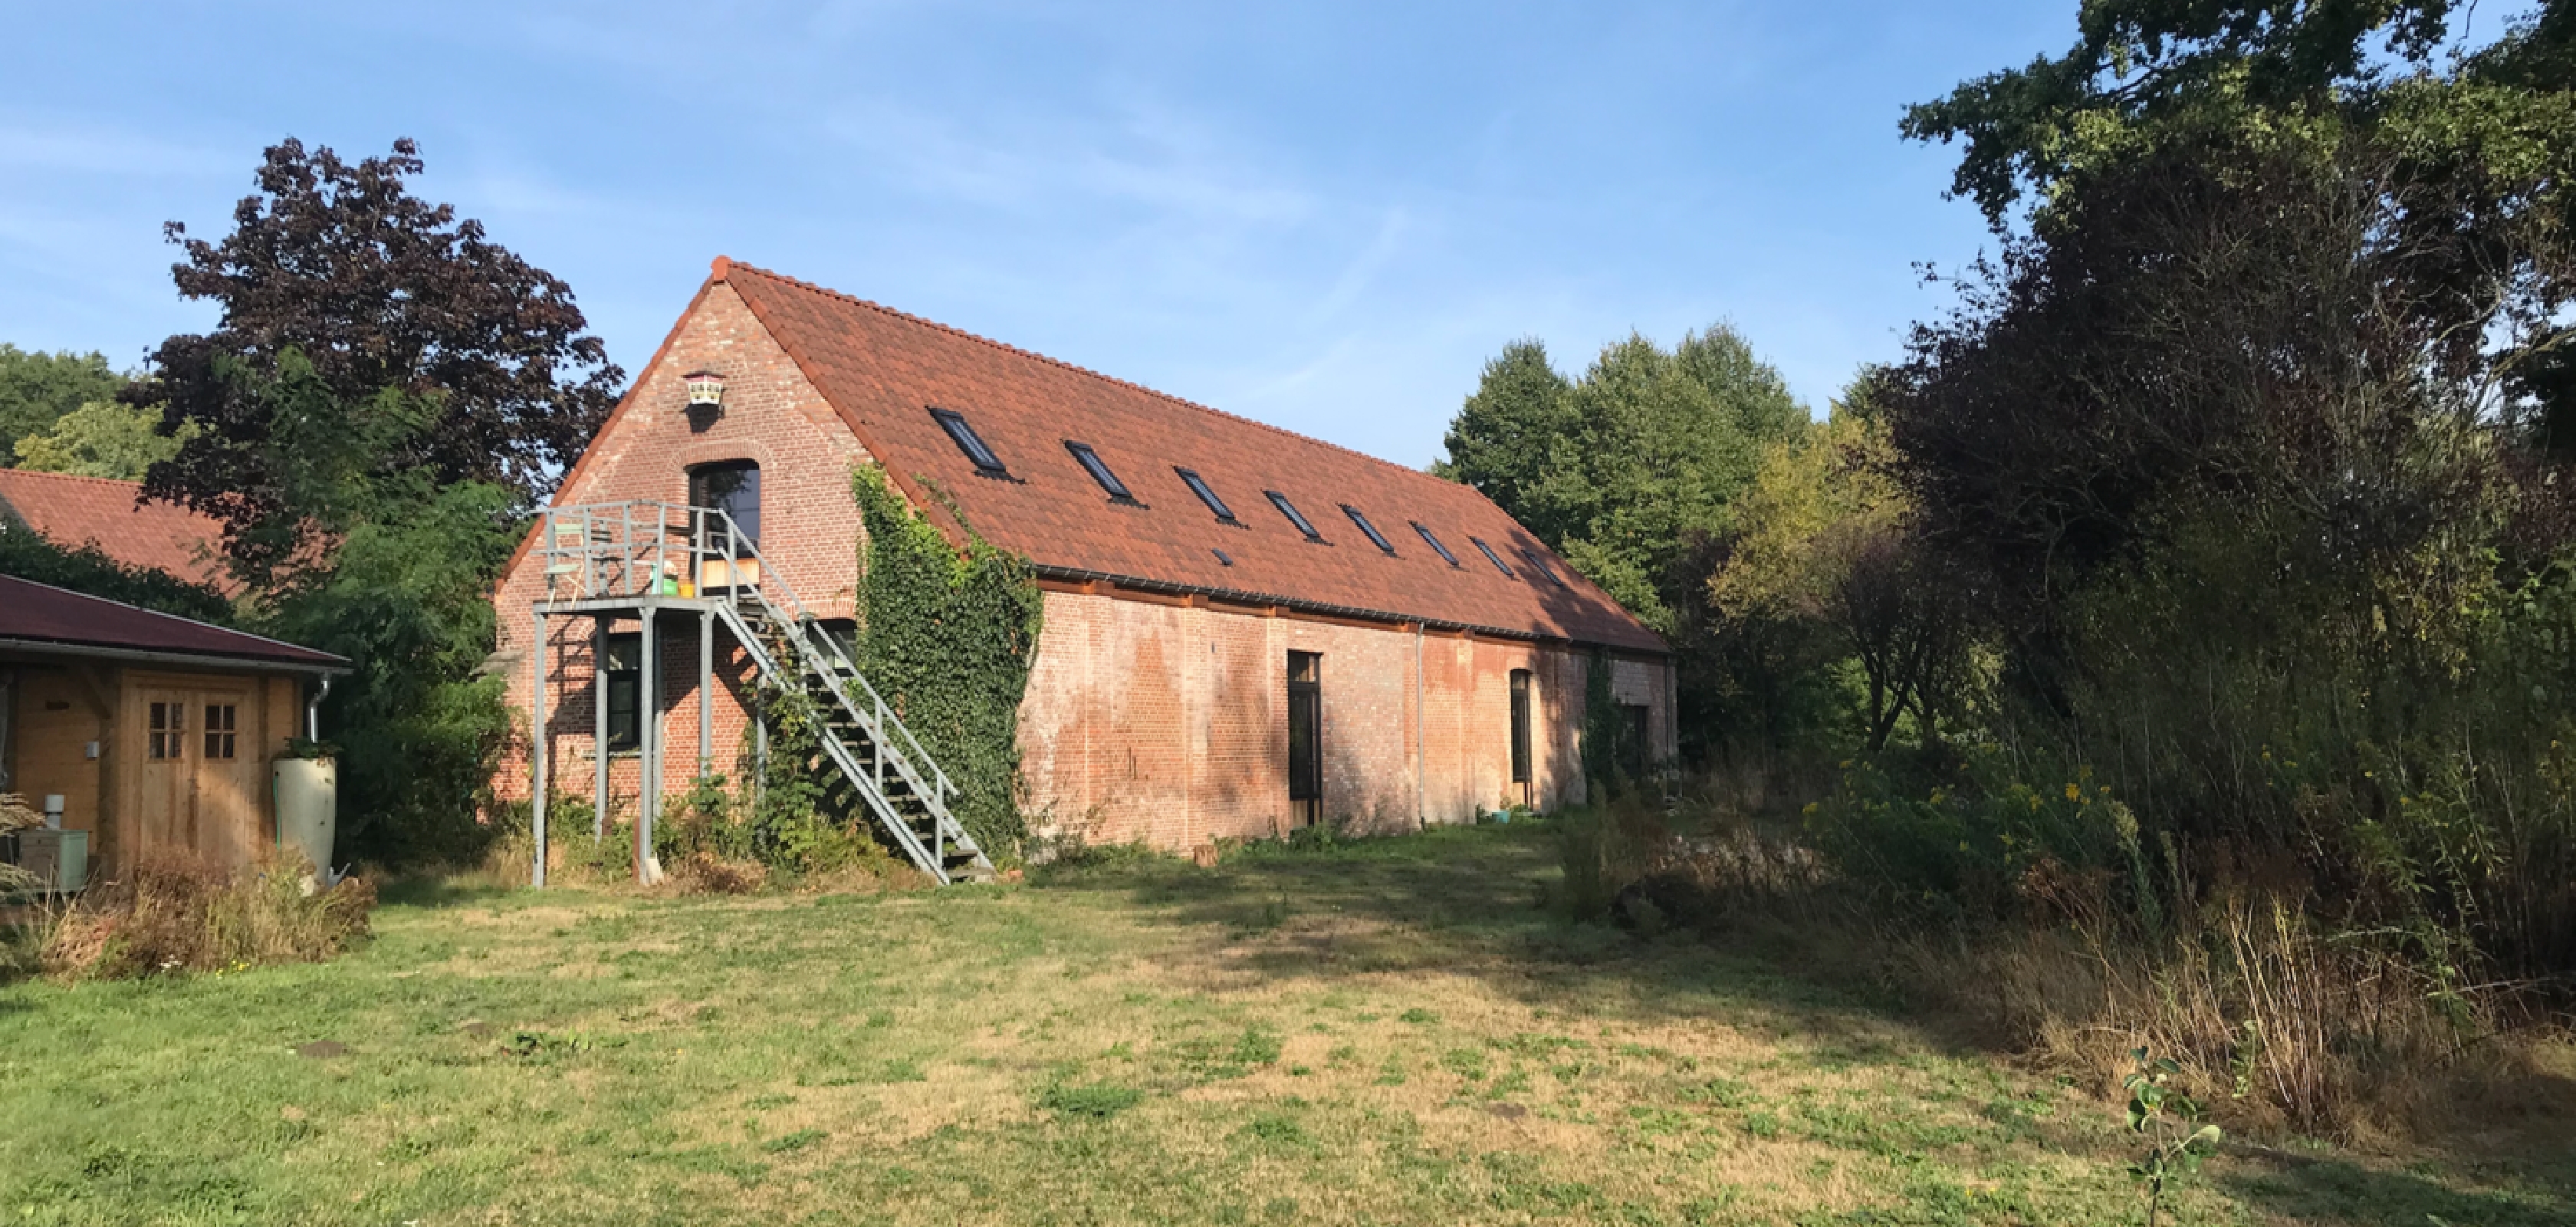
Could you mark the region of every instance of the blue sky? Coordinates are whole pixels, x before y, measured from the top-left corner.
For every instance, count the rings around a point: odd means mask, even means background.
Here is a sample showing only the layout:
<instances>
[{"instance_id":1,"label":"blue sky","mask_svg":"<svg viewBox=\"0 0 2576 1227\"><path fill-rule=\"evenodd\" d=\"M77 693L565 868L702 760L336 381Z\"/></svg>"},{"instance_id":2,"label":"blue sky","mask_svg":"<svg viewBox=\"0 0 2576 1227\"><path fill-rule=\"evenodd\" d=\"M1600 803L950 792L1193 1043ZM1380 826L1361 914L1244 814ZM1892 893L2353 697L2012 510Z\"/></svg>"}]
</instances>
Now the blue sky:
<instances>
[{"instance_id":1,"label":"blue sky","mask_svg":"<svg viewBox=\"0 0 2576 1227\"><path fill-rule=\"evenodd\" d=\"M1427 462L1484 360L1516 336L1537 335L1569 370L1634 328L1665 342L1710 321L1731 320L1816 408L1863 362L1894 355L1906 325L1943 304L1913 264L1955 265L1992 243L1972 205L1942 199L1954 154L1898 141L1900 106L2072 42L2075 0L1815 0L1791 4L550 4L94 4L29 7L11 17L17 50L0 84L0 339L31 348L99 349L124 367L164 334L209 326L211 309L175 298L161 221L219 236L263 147L288 133L360 157L412 135L430 164L416 190L484 221L493 237L570 282L616 361L640 368L718 252L1410 465Z\"/></svg>"}]
</instances>

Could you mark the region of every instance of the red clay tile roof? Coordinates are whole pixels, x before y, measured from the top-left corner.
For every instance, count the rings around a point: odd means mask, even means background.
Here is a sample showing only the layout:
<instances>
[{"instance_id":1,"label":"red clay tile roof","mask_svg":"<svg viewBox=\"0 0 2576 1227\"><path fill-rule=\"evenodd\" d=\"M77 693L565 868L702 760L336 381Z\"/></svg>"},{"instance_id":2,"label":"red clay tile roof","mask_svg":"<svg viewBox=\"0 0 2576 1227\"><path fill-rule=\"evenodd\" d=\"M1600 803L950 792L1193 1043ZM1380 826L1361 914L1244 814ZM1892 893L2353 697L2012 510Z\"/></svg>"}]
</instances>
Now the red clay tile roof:
<instances>
[{"instance_id":1,"label":"red clay tile roof","mask_svg":"<svg viewBox=\"0 0 2576 1227\"><path fill-rule=\"evenodd\" d=\"M719 259L714 276L732 286L877 457L901 480L931 479L987 539L1060 577L1102 577L1314 609L1660 652L1665 643L1480 493L1468 487L1271 426L1241 418L759 269ZM932 407L960 412L1007 467L1008 477L983 476L933 417ZM1067 441L1087 443L1144 505L1114 503L1067 450ZM1199 473L1233 512L1240 526L1221 524L1185 485L1176 467ZM1311 543L1268 501L1266 491L1284 493L1330 544ZM1362 511L1396 549L1392 558L1375 547L1341 509L1345 503ZM1410 525L1429 527L1459 560L1455 567L1439 558ZM1561 588L1527 566L1522 551L1537 552L1566 583ZM1474 547L1476 537L1492 545L1516 573L1505 577Z\"/></svg>"},{"instance_id":2,"label":"red clay tile roof","mask_svg":"<svg viewBox=\"0 0 2576 1227\"><path fill-rule=\"evenodd\" d=\"M308 669L341 670L349 664L344 658L279 641L139 608L9 576L0 576L0 644L18 643L77 648L105 648L237 659L248 663Z\"/></svg>"},{"instance_id":3,"label":"red clay tile roof","mask_svg":"<svg viewBox=\"0 0 2576 1227\"><path fill-rule=\"evenodd\" d=\"M13 520L60 544L75 547L94 542L112 558L127 565L148 567L232 591L219 566L199 561L199 546L212 550L221 532L214 520L172 503L137 504L138 482L0 468L0 520Z\"/></svg>"}]
</instances>

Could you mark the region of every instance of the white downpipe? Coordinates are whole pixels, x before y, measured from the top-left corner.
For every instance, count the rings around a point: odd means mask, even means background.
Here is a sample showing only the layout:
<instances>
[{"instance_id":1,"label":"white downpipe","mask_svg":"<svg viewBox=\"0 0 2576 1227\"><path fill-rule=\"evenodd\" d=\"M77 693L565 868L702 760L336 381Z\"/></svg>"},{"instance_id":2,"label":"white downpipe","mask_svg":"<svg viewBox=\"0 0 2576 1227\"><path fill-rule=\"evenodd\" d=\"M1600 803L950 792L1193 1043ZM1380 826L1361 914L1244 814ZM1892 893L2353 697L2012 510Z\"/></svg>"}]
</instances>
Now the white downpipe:
<instances>
[{"instance_id":1,"label":"white downpipe","mask_svg":"<svg viewBox=\"0 0 2576 1227\"><path fill-rule=\"evenodd\" d=\"M308 699L306 715L306 741L318 742L318 708L330 693L332 680L330 675L322 673L319 677L319 684L312 696Z\"/></svg>"}]
</instances>

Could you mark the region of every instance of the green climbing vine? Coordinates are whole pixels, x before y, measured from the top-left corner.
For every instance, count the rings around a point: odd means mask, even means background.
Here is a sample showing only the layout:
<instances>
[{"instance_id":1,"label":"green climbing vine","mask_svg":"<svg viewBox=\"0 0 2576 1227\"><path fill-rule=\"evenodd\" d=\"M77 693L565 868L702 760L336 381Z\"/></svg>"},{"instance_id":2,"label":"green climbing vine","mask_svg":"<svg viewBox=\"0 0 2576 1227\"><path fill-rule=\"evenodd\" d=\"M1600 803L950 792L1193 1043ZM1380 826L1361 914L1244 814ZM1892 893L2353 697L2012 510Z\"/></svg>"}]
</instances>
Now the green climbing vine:
<instances>
[{"instance_id":1,"label":"green climbing vine","mask_svg":"<svg viewBox=\"0 0 2576 1227\"><path fill-rule=\"evenodd\" d=\"M871 465L856 470L852 485L866 535L859 595L860 632L856 663L961 791L952 812L983 847L996 855L1015 849L1027 833L1021 802L1018 712L1033 664L1042 622L1042 598L1026 560L993 546L967 525L968 547L962 552L891 487L881 468ZM957 507L932 487L961 526L967 523Z\"/></svg>"},{"instance_id":2,"label":"green climbing vine","mask_svg":"<svg viewBox=\"0 0 2576 1227\"><path fill-rule=\"evenodd\" d=\"M1596 649L1586 669L1585 719L1581 747L1581 757L1592 800L1598 802L1629 792L1639 782L1631 777L1630 765L1637 756L1633 729L1615 699L1612 684L1613 663L1606 649Z\"/></svg>"}]
</instances>

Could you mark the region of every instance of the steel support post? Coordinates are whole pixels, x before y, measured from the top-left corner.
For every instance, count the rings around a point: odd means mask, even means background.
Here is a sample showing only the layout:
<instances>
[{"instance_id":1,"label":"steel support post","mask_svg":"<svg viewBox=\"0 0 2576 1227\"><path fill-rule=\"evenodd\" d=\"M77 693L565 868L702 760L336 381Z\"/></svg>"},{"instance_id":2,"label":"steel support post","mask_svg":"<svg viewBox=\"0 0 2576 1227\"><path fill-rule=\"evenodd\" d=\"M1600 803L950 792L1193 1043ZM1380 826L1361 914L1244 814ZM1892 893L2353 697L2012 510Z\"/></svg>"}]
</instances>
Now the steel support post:
<instances>
[{"instance_id":1,"label":"steel support post","mask_svg":"<svg viewBox=\"0 0 2576 1227\"><path fill-rule=\"evenodd\" d=\"M606 615L595 615L593 619L592 650L593 674L592 698L594 709L594 842L604 839L606 820L610 806L610 772L608 678L607 660L611 618Z\"/></svg>"},{"instance_id":2,"label":"steel support post","mask_svg":"<svg viewBox=\"0 0 2576 1227\"><path fill-rule=\"evenodd\" d=\"M546 632L544 611L540 607L532 615L531 682L532 833L534 846L532 885L542 889L546 884L547 854L546 810L548 786L546 748Z\"/></svg>"},{"instance_id":3,"label":"steel support post","mask_svg":"<svg viewBox=\"0 0 2576 1227\"><path fill-rule=\"evenodd\" d=\"M648 597L641 609L638 739L640 755L639 810L635 827L635 872L638 883L648 883L653 824L659 803L660 745L656 607Z\"/></svg>"},{"instance_id":4,"label":"steel support post","mask_svg":"<svg viewBox=\"0 0 2576 1227\"><path fill-rule=\"evenodd\" d=\"M712 725L713 709L712 693L714 638L714 611L710 608L701 610L699 618L698 725L698 753L697 776L702 779L711 774L713 749Z\"/></svg>"}]
</instances>

